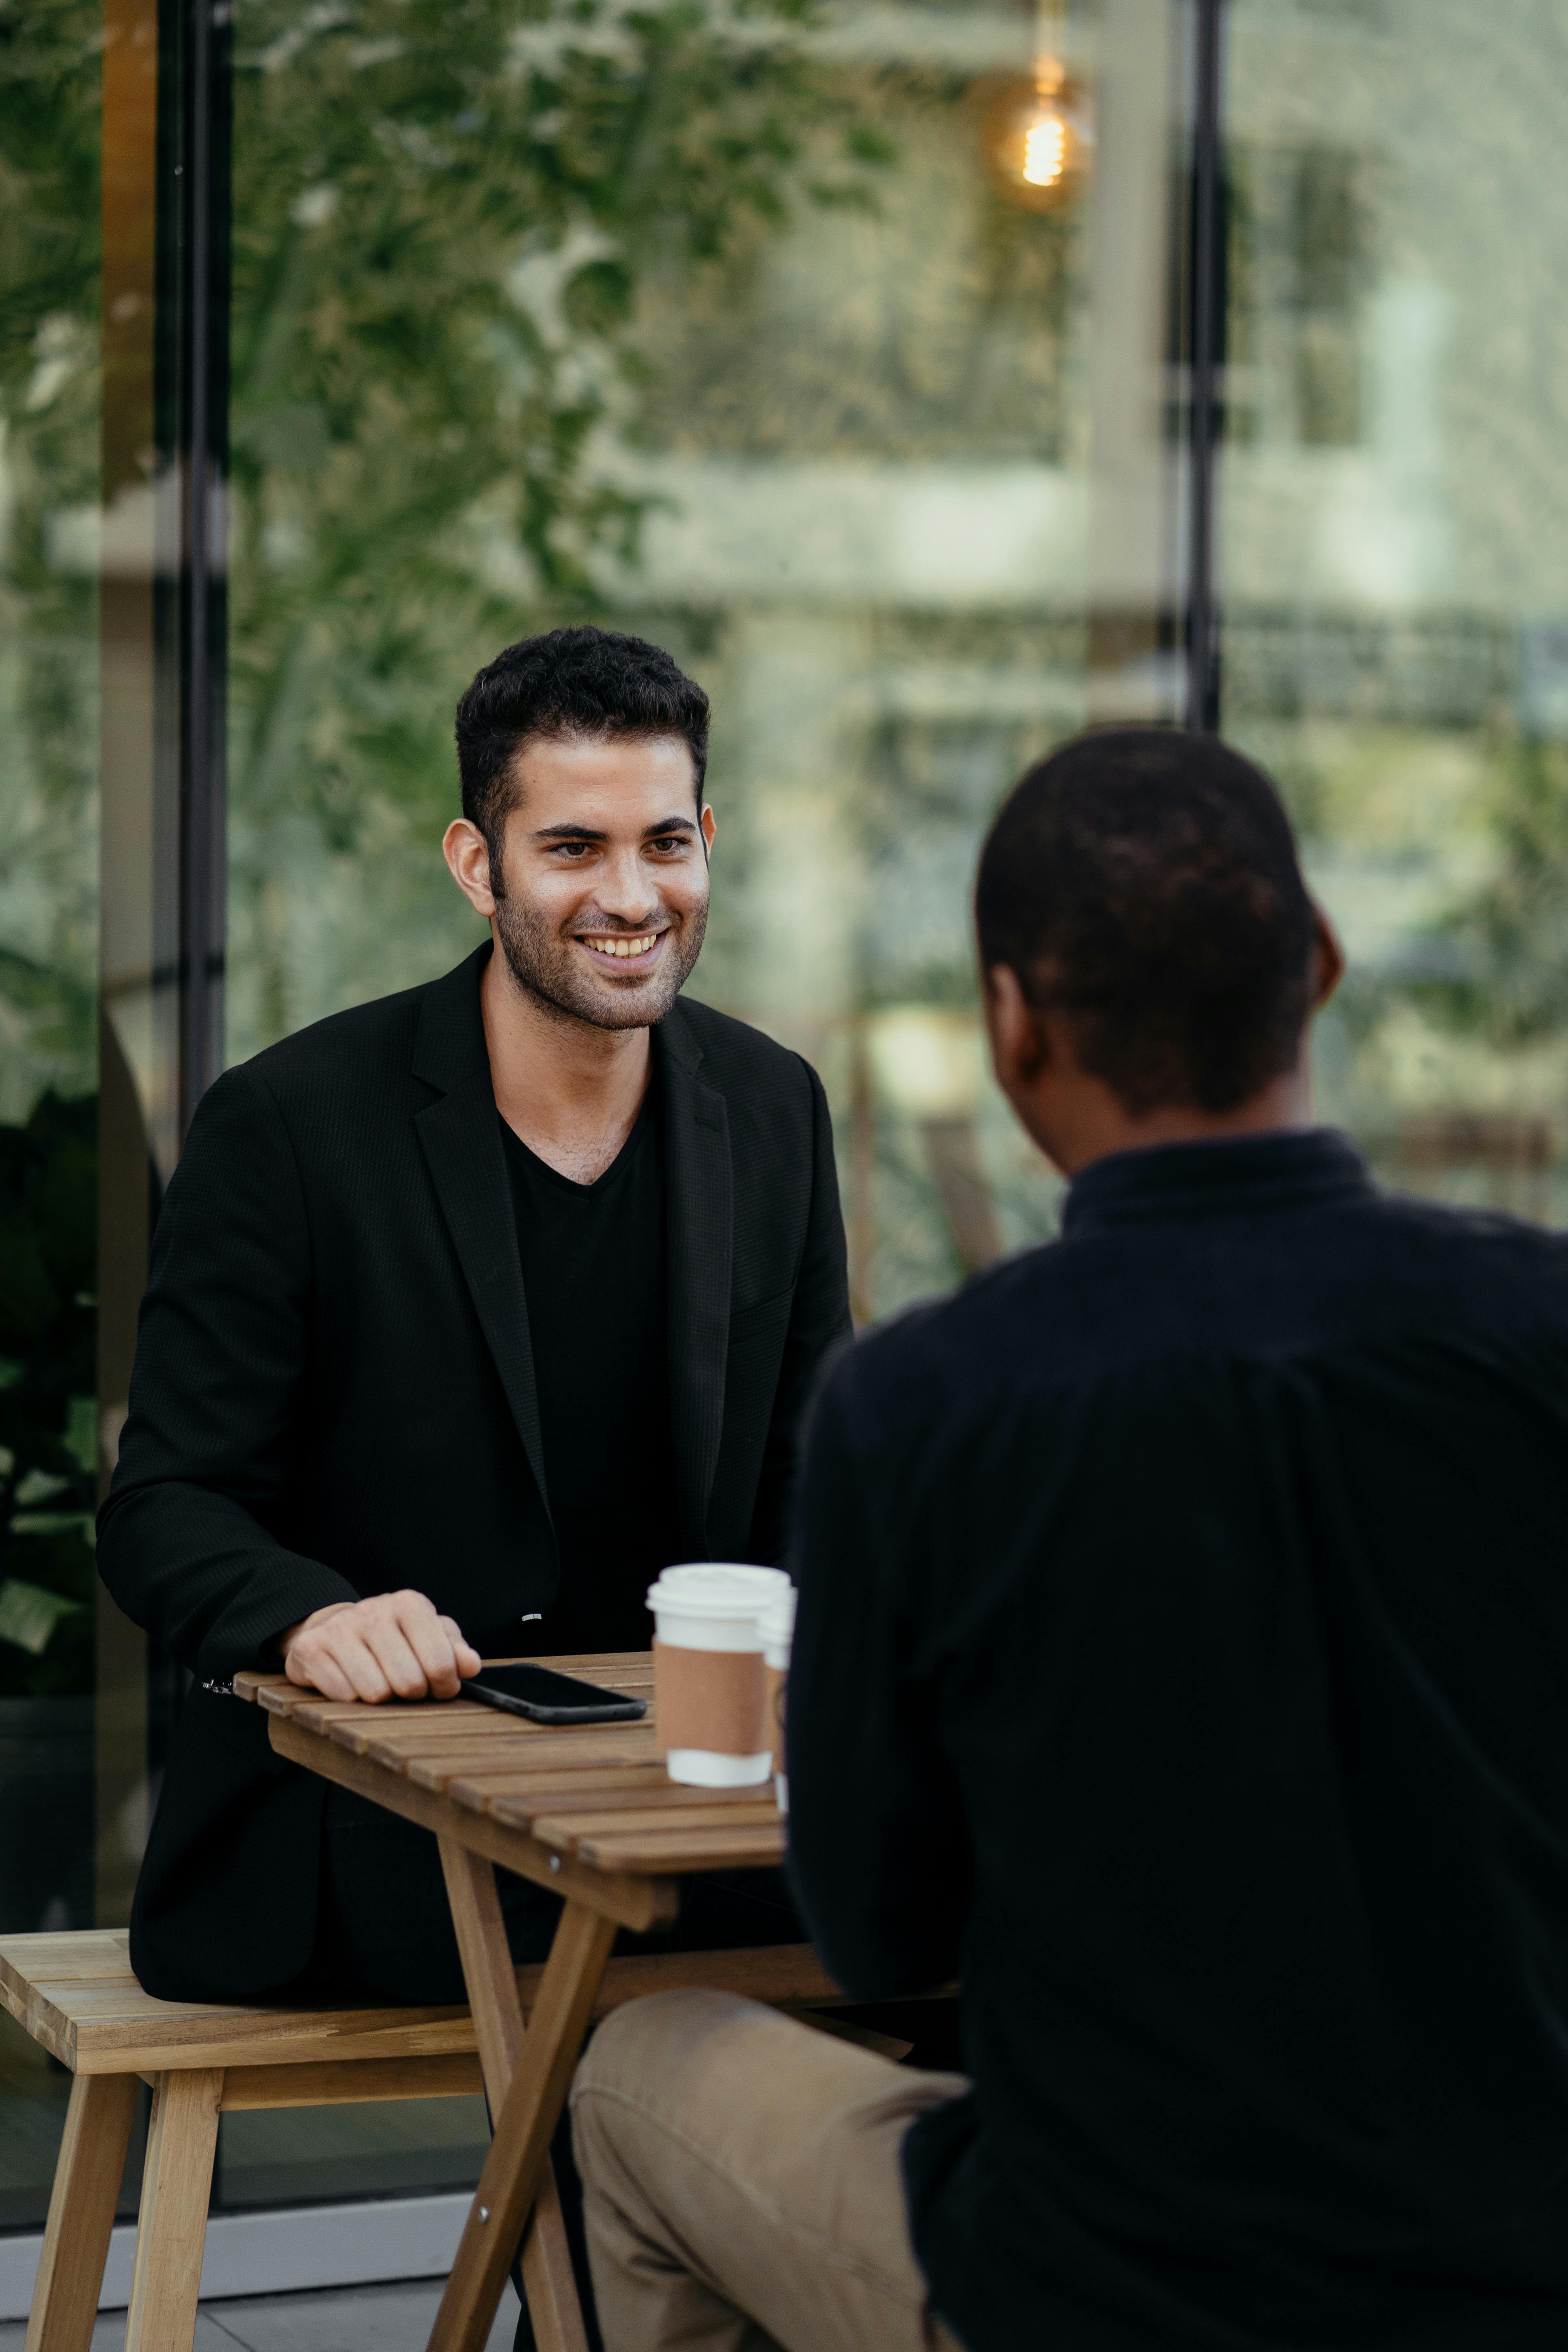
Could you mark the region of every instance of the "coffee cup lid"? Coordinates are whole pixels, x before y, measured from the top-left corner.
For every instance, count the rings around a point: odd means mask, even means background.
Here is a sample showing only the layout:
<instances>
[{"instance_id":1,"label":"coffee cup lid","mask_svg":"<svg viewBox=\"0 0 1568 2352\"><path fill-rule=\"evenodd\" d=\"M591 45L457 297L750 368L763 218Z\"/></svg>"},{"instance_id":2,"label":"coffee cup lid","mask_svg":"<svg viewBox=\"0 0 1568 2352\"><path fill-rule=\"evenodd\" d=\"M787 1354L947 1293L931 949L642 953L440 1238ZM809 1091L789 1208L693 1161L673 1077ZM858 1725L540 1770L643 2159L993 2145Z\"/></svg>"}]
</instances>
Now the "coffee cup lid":
<instances>
[{"instance_id":1,"label":"coffee cup lid","mask_svg":"<svg viewBox=\"0 0 1568 2352\"><path fill-rule=\"evenodd\" d=\"M700 1561L666 1567L660 1573L659 1582L676 1588L690 1580L700 1582L717 1573L747 1580L759 1591L777 1592L793 1589L788 1572L781 1569L753 1564L716 1561Z\"/></svg>"},{"instance_id":2,"label":"coffee cup lid","mask_svg":"<svg viewBox=\"0 0 1568 2352\"><path fill-rule=\"evenodd\" d=\"M789 1578L781 1570L733 1563L691 1563L666 1569L647 1591L647 1603L650 1609L727 1619L760 1618L783 1591L790 1591Z\"/></svg>"}]
</instances>

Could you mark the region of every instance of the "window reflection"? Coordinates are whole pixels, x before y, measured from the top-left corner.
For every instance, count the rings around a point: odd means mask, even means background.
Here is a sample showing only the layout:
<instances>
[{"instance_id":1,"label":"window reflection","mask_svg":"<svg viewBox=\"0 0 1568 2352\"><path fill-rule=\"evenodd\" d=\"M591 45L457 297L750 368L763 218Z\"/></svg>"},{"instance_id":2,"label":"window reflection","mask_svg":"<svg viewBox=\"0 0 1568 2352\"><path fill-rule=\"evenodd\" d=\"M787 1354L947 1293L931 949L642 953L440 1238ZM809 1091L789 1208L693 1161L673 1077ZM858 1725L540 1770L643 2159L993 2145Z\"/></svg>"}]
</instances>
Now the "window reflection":
<instances>
[{"instance_id":1,"label":"window reflection","mask_svg":"<svg viewBox=\"0 0 1568 2352\"><path fill-rule=\"evenodd\" d=\"M1564 1213L1564 852L1568 847L1568 604L1561 401L1563 328L1553 291L1568 226L1568 186L1551 125L1552 93L1568 60L1568 23L1551 6L1526 5L1494 22L1439 0L1384 0L1377 9L1234 0L1228 98L1232 202L1227 455L1221 495L1226 731L1280 775L1302 831L1311 877L1351 950L1351 980L1318 1036L1323 1108L1360 1133L1390 1179L1420 1190L1560 1221Z\"/></svg>"}]
</instances>

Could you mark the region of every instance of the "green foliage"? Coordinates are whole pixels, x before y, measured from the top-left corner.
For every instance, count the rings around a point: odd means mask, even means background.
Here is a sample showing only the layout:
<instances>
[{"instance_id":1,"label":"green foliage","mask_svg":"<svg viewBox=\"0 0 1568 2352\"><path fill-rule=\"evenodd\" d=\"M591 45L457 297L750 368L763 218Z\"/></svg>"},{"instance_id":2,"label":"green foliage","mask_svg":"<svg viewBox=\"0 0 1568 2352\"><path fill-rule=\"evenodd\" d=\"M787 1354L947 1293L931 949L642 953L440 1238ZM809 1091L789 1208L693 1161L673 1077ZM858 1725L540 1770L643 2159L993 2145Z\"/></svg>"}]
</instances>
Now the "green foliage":
<instances>
[{"instance_id":1,"label":"green foliage","mask_svg":"<svg viewBox=\"0 0 1568 2352\"><path fill-rule=\"evenodd\" d=\"M0 214L8 224L0 246L0 393L7 407L33 383L39 328L50 318L68 320L84 331L95 328L98 299L100 54L102 33L102 9L80 0L0 0Z\"/></svg>"},{"instance_id":2,"label":"green foliage","mask_svg":"<svg viewBox=\"0 0 1568 2352\"><path fill-rule=\"evenodd\" d=\"M89 0L0 0L0 1112L20 1113L50 1083L76 1091L92 1083L95 1009L97 668L95 587L86 570L62 566L55 541L61 516L91 509L98 489L99 99L101 10Z\"/></svg>"},{"instance_id":3,"label":"green foliage","mask_svg":"<svg viewBox=\"0 0 1568 2352\"><path fill-rule=\"evenodd\" d=\"M0 1696L78 1694L92 1688L94 1447L96 1198L96 1098L44 1095L23 1127L0 1127Z\"/></svg>"}]
</instances>

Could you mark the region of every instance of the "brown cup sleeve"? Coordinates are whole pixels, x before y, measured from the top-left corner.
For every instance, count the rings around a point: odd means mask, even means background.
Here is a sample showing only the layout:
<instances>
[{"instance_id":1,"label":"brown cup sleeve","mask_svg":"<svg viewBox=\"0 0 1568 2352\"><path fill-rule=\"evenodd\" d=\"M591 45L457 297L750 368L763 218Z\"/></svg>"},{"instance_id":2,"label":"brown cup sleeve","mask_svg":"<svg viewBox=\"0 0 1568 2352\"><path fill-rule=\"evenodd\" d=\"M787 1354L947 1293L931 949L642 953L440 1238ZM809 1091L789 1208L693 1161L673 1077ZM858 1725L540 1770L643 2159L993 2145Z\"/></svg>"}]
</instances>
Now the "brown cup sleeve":
<instances>
[{"instance_id":1,"label":"brown cup sleeve","mask_svg":"<svg viewBox=\"0 0 1568 2352\"><path fill-rule=\"evenodd\" d=\"M690 1649L656 1641L654 1646L656 1736L662 1749L691 1748L731 1756L754 1756L772 1748L771 1727L765 1717L763 1658L761 1651L732 1652Z\"/></svg>"}]
</instances>

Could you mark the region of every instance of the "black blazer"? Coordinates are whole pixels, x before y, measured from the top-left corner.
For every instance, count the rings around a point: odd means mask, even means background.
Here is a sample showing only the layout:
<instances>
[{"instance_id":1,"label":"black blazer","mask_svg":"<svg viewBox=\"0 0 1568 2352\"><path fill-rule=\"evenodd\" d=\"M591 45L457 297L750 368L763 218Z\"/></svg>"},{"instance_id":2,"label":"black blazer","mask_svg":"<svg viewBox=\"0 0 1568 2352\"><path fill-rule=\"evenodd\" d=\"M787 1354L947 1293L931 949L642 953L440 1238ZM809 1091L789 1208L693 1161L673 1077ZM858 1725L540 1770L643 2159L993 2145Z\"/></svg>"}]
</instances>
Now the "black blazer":
<instances>
[{"instance_id":1,"label":"black blazer","mask_svg":"<svg viewBox=\"0 0 1568 2352\"><path fill-rule=\"evenodd\" d=\"M409 1586L426 1591L484 1652L549 1654L561 1577L546 1498L537 1393L510 1192L483 1034L478 989L488 945L441 981L323 1021L224 1075L202 1101L158 1224L118 1466L100 1522L100 1569L117 1602L197 1676L177 1728L132 1914L132 1960L144 1986L166 1998L238 1997L284 1984L306 1965L313 1944L321 1781L272 1754L264 1717L221 1689L237 1669L262 1665L281 1630L324 1604ZM773 1561L783 1550L802 1412L826 1355L848 1334L847 1276L828 1112L820 1082L802 1058L717 1011L681 1001L654 1033L664 1090L671 1423L684 1555Z\"/></svg>"}]
</instances>

